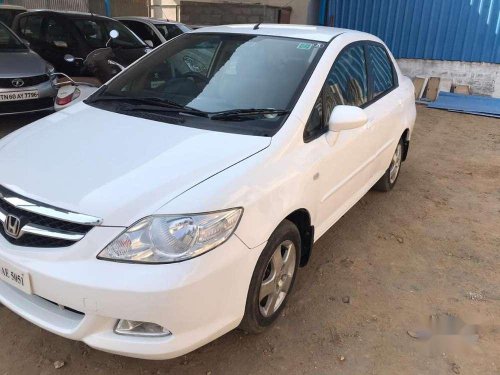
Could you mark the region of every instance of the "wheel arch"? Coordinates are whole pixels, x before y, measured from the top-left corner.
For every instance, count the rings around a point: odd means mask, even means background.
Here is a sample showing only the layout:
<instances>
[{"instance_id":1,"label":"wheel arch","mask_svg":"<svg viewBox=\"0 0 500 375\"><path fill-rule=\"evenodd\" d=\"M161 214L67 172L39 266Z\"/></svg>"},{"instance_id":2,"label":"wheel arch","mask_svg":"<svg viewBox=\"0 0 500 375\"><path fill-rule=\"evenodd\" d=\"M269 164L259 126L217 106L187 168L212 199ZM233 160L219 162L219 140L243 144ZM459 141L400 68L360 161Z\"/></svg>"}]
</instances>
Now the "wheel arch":
<instances>
[{"instance_id":1,"label":"wheel arch","mask_svg":"<svg viewBox=\"0 0 500 375\"><path fill-rule=\"evenodd\" d=\"M407 157L409 149L410 141L410 130L408 127L403 133L401 137L401 138L403 141L403 151L402 160L405 161Z\"/></svg>"},{"instance_id":2,"label":"wheel arch","mask_svg":"<svg viewBox=\"0 0 500 375\"><path fill-rule=\"evenodd\" d=\"M290 221L295 224L299 231L301 238L301 256L299 266L304 267L308 262L310 258L314 241L314 226L311 225L311 216L308 210L304 208L302 208L294 211L288 215L285 219Z\"/></svg>"}]
</instances>

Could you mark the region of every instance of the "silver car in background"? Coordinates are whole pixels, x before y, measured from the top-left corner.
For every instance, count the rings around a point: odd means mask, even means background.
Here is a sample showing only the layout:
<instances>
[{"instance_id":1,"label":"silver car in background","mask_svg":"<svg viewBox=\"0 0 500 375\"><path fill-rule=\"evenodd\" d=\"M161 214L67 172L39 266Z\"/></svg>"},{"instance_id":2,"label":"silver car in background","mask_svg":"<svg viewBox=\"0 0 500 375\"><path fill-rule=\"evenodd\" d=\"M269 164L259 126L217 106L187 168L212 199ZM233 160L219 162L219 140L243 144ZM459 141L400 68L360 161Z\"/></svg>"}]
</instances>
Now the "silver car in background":
<instances>
[{"instance_id":1,"label":"silver car in background","mask_svg":"<svg viewBox=\"0 0 500 375\"><path fill-rule=\"evenodd\" d=\"M52 110L54 106L54 99L57 93L55 85L56 79L53 66L48 63L28 47L27 42L22 40L9 28L0 21L0 115Z\"/></svg>"}]
</instances>

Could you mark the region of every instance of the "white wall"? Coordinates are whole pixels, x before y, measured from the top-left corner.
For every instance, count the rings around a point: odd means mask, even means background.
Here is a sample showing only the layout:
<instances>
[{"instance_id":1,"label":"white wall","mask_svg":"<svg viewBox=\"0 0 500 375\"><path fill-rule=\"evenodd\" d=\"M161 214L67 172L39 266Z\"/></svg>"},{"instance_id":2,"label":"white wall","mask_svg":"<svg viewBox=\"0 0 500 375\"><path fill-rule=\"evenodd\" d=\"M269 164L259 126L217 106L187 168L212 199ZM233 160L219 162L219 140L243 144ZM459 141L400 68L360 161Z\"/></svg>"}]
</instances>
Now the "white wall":
<instances>
[{"instance_id":1,"label":"white wall","mask_svg":"<svg viewBox=\"0 0 500 375\"><path fill-rule=\"evenodd\" d=\"M399 59L398 63L403 73L410 77L420 76L427 77L432 76L451 79L454 84L466 84L471 86L472 92L474 94L486 95L500 98L500 64L482 63L475 63L455 61L421 60L413 59Z\"/></svg>"}]
</instances>

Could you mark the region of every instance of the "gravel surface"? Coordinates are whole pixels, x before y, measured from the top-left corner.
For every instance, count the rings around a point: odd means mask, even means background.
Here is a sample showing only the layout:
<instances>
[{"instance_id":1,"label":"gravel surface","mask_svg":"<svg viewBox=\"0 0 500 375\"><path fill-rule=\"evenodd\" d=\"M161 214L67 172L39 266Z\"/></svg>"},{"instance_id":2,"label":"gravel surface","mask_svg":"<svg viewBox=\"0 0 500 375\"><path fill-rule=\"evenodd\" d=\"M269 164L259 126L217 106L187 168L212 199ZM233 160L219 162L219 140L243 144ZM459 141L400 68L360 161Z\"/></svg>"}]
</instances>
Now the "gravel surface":
<instances>
[{"instance_id":1,"label":"gravel surface","mask_svg":"<svg viewBox=\"0 0 500 375\"><path fill-rule=\"evenodd\" d=\"M316 243L310 264L299 272L297 283L281 319L265 333L255 336L234 331L186 356L169 361L153 362L120 357L96 351L80 343L61 338L38 328L0 306L0 374L213 374L428 374L500 374L500 120L452 113L419 107L416 127L409 154L395 189L389 193L370 192ZM32 120L0 119L0 134Z\"/></svg>"}]
</instances>

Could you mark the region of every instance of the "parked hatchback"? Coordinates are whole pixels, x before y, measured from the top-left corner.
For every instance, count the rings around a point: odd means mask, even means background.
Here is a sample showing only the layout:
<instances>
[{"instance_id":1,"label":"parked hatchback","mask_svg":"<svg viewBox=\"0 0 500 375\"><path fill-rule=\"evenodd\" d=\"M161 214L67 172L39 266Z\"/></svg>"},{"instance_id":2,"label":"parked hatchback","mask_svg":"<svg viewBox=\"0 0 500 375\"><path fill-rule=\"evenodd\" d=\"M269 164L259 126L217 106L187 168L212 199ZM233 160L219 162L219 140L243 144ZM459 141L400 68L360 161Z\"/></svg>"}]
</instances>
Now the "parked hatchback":
<instances>
[{"instance_id":1,"label":"parked hatchback","mask_svg":"<svg viewBox=\"0 0 500 375\"><path fill-rule=\"evenodd\" d=\"M193 350L239 326L250 332L260 332L278 318L292 290L299 268L307 265L314 243L373 186L386 192L395 186L408 150L416 113L412 82L402 75L389 50L378 38L362 32L311 26L240 25L208 28L178 36L111 80L89 99L17 131L0 141L0 219L3 223L0 244L0 302L42 328L108 352L149 359L173 358Z\"/></svg>"},{"instance_id":2,"label":"parked hatchback","mask_svg":"<svg viewBox=\"0 0 500 375\"><path fill-rule=\"evenodd\" d=\"M57 91L54 85L55 83L54 68L33 51L4 24L0 21L0 115L49 110L53 109L54 101Z\"/></svg>"},{"instance_id":3,"label":"parked hatchback","mask_svg":"<svg viewBox=\"0 0 500 375\"><path fill-rule=\"evenodd\" d=\"M112 48L116 59L121 65L126 66L145 54L150 49L137 36L121 23L111 18L85 13L54 11L43 11L28 11L16 17L13 26L14 31L23 38L29 41L32 49L55 67L57 71L72 75L88 75L89 72L84 71L82 62L91 51L108 46ZM109 35L112 30L118 31L119 36L115 39L110 40ZM77 58L70 63L64 59L64 55L71 55Z\"/></svg>"},{"instance_id":4,"label":"parked hatchback","mask_svg":"<svg viewBox=\"0 0 500 375\"><path fill-rule=\"evenodd\" d=\"M116 17L116 19L123 23L144 41L148 45L151 47L156 47L177 36L192 30L182 23L172 22L166 20L144 17Z\"/></svg>"}]
</instances>

